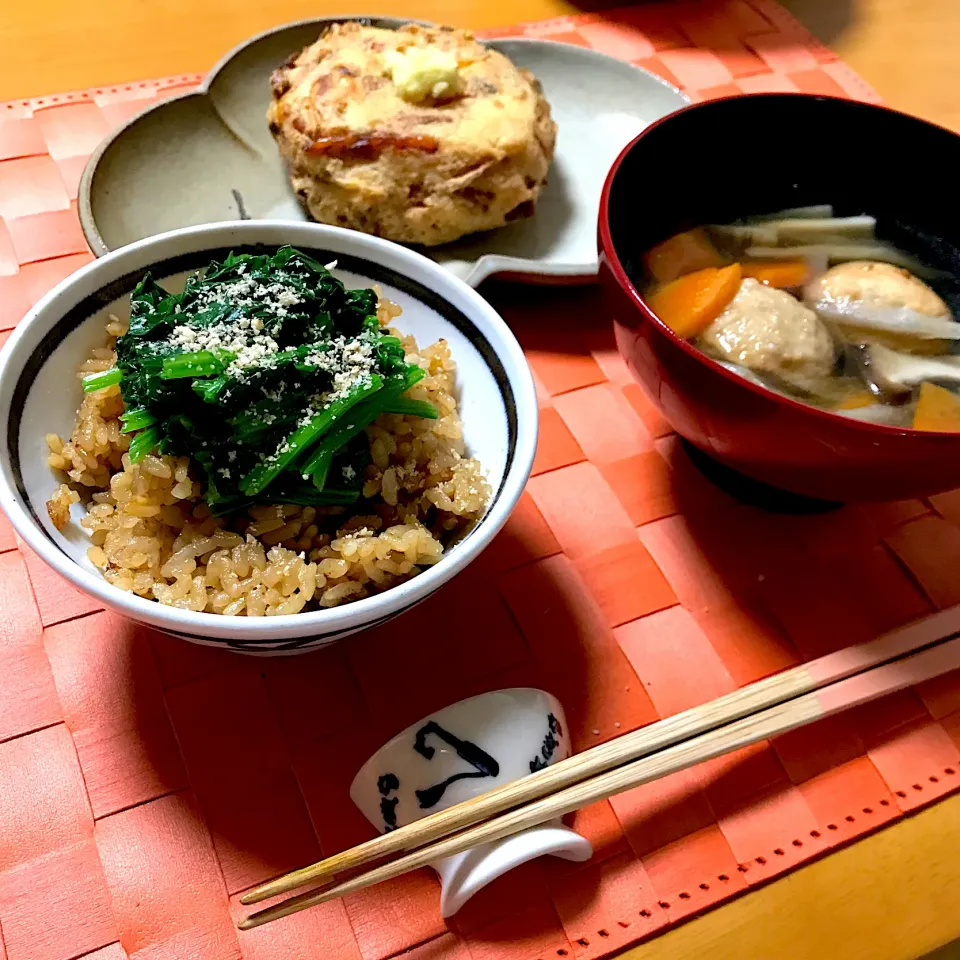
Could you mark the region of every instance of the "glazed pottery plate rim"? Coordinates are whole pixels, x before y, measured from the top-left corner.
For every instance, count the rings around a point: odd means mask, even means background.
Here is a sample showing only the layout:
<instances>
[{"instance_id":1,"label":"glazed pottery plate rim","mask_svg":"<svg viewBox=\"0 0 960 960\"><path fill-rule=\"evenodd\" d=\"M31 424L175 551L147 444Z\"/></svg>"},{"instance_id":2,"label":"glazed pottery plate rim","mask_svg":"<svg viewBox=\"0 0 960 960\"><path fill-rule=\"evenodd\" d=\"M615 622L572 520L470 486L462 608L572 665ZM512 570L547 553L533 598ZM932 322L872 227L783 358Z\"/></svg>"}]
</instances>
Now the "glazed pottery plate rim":
<instances>
[{"instance_id":1,"label":"glazed pottery plate rim","mask_svg":"<svg viewBox=\"0 0 960 960\"><path fill-rule=\"evenodd\" d=\"M591 269L584 271L585 263L553 263L491 252L478 258L474 267L465 280L474 287L487 277L514 272L519 276L543 277L548 276L568 281L593 282L599 275L599 253L594 259ZM592 49L534 37L507 37L482 41L496 49L513 45L546 48L564 47L576 51L575 55L596 62L613 63L629 72L643 75L649 80L678 97L681 102L672 113L692 104L690 97L680 89L655 73L629 61L619 59ZM650 122L648 128L666 118L662 117ZM591 237L595 234L595 223L591 223ZM538 265L534 270L533 263Z\"/></svg>"},{"instance_id":2,"label":"glazed pottery plate rim","mask_svg":"<svg viewBox=\"0 0 960 960\"><path fill-rule=\"evenodd\" d=\"M102 139L88 159L82 172L78 190L78 214L86 241L96 258L100 258L123 247L112 248L108 247L98 229L93 211L92 195L94 178L101 159L114 143L143 118L169 103L199 97L208 97L211 88L221 72L236 58L251 46L281 32L317 24L328 24L353 21L376 21L396 28L406 23L415 23L426 26L430 25L427 21L409 20L403 18L369 15L347 15L300 19L263 30L237 44L218 59L196 88L181 93L157 103L152 103L128 118Z\"/></svg>"},{"instance_id":3,"label":"glazed pottery plate rim","mask_svg":"<svg viewBox=\"0 0 960 960\"><path fill-rule=\"evenodd\" d=\"M239 43L220 58L196 88L152 104L127 119L100 142L87 161L81 176L78 194L78 214L86 240L96 257L100 257L111 251L99 230L94 212L95 179L102 160L114 144L123 137L142 119L172 103L197 97L208 98L217 79L232 62L253 46L284 32L345 22L369 22L393 29L406 24L435 25L423 20L361 14L346 14L325 17L300 19L266 29ZM592 283L597 279L600 259L595 255L591 261L552 261L491 250L480 254L473 261L467 256L462 263L471 264L464 274L456 274L475 288L486 278L497 275L520 282ZM530 49L561 50L564 56L589 60L644 78L643 82L672 95L677 99L676 110L691 104L689 96L664 78L636 64L592 49L534 37L504 37L480 41L496 49L513 45ZM596 222L580 225L593 239L596 234ZM437 261L446 269L444 261Z\"/></svg>"},{"instance_id":4,"label":"glazed pottery plate rim","mask_svg":"<svg viewBox=\"0 0 960 960\"><path fill-rule=\"evenodd\" d=\"M141 272L171 256L197 253L242 243L234 237L245 234L248 245L282 246L284 242L309 246L307 235L313 235L312 247L327 246L342 255L364 257L377 265L399 261L398 274L426 285L432 280L440 290L451 288L474 314L461 311L470 321L477 315L498 335L494 340L475 324L477 333L498 358L514 396L516 420L512 460L506 460L501 485L481 519L464 541L419 575L380 594L329 609L263 618L229 617L207 612L184 611L127 593L81 565L52 540L21 495L6 457L0 468L0 506L21 538L51 567L86 594L134 620L193 639L263 643L314 636L333 640L341 632L366 628L401 613L427 597L468 566L485 549L510 516L524 488L531 469L536 446L537 406L532 376L520 346L504 320L477 292L430 260L389 241L326 225L259 220L221 222L184 228L137 241L84 266L43 297L13 331L0 352L0 396L5 408L0 424L0 445L19 444L22 436L9 437L11 410L26 358L74 307L128 274ZM281 242L268 237L287 233L299 234ZM104 273L85 295L81 292L98 273ZM51 491L57 478L51 470Z\"/></svg>"},{"instance_id":5,"label":"glazed pottery plate rim","mask_svg":"<svg viewBox=\"0 0 960 960\"><path fill-rule=\"evenodd\" d=\"M947 127L883 105L823 94L813 94L796 91L728 95L690 104L654 121L625 146L612 165L605 180L600 202L599 233L601 251L620 287L628 295L647 322L651 322L676 346L729 381L744 387L751 393L767 397L774 396L789 407L835 423L839 420L856 430L888 436L898 435L909 436L920 434L933 438L940 437L956 440L958 434L944 431L926 431L869 422L827 411L763 387L735 373L679 336L656 315L625 268L611 230L610 206L614 183L624 163L640 142L662 125L679 116L734 101L787 98L827 101L895 114L952 133Z\"/></svg>"}]
</instances>

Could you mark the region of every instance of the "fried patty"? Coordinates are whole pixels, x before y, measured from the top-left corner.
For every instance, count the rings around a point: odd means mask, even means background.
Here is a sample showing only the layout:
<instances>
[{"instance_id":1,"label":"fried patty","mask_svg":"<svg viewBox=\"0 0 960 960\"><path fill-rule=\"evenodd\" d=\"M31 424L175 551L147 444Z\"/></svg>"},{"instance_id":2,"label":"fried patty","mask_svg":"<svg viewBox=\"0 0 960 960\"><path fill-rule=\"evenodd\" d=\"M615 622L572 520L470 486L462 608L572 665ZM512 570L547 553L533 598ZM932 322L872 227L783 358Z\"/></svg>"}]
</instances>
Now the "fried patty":
<instances>
[{"instance_id":1,"label":"fried patty","mask_svg":"<svg viewBox=\"0 0 960 960\"><path fill-rule=\"evenodd\" d=\"M505 56L477 42L469 32L452 28L409 25L393 31L352 22L331 25L316 42L294 56L272 76L268 125L287 163L295 193L316 221L348 227L397 241L431 246L452 241L466 234L496 228L533 213L553 155L557 129L538 81L527 71L516 68ZM435 61L451 64L456 75L430 86L435 73L425 69L414 80L427 79L425 95L408 77L418 63Z\"/></svg>"}]
</instances>

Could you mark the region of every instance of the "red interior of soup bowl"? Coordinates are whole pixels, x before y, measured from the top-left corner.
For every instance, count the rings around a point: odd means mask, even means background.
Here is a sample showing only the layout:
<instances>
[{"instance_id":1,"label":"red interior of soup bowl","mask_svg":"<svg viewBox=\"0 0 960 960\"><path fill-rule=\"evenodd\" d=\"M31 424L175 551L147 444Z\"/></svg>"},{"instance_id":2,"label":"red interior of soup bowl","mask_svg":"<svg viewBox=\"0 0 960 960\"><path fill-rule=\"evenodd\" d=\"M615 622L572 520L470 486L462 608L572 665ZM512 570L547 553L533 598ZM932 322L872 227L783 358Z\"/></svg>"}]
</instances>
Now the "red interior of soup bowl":
<instances>
[{"instance_id":1,"label":"red interior of soup bowl","mask_svg":"<svg viewBox=\"0 0 960 960\"><path fill-rule=\"evenodd\" d=\"M936 266L956 273L960 267L960 195L951 188L952 173L960 164L960 137L944 129L884 108L839 99L798 94L772 94L716 100L688 107L652 125L624 150L607 177L601 201L599 225L600 273L620 352L649 396L680 435L719 461L755 479L798 494L840 501L904 499L960 487L960 434L930 433L868 424L814 408L756 386L719 365L672 332L650 310L634 282L641 279L640 258L644 251L671 235L703 223L717 223L802 205L832 203L838 215L868 213L878 218L878 234Z\"/></svg>"}]
</instances>

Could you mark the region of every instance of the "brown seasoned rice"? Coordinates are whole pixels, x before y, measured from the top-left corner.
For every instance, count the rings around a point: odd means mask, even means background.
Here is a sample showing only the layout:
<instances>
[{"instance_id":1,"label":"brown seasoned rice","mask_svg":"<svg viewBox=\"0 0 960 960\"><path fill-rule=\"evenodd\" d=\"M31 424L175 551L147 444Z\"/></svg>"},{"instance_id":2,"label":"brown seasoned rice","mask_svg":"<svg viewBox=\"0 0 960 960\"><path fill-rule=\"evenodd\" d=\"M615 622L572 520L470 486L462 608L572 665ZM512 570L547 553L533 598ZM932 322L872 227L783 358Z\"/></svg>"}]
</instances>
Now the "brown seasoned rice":
<instances>
[{"instance_id":1,"label":"brown seasoned rice","mask_svg":"<svg viewBox=\"0 0 960 960\"><path fill-rule=\"evenodd\" d=\"M445 546L466 533L485 510L491 491L477 460L465 456L462 427L454 394L455 364L443 339L421 350L413 337L391 330L404 341L407 362L419 364L428 375L408 392L410 397L434 403L440 414L437 420L385 414L367 429L372 458L363 487L369 511L362 516L340 507L258 506L239 517L213 518L204 503L189 458L151 455L132 465L128 457L129 436L120 432L119 416L125 410L118 385L84 395L69 442L48 434L49 466L66 474L72 484L62 483L46 506L57 529L68 523L71 504L85 499L87 513L80 522L92 537L88 557L114 586L180 609L249 616L290 614L352 601L394 586L441 559ZM115 360L115 341L127 325L113 317L107 325L108 345L94 350L80 368L80 376L111 368ZM400 312L397 306L380 300L381 325L387 326Z\"/></svg>"}]
</instances>

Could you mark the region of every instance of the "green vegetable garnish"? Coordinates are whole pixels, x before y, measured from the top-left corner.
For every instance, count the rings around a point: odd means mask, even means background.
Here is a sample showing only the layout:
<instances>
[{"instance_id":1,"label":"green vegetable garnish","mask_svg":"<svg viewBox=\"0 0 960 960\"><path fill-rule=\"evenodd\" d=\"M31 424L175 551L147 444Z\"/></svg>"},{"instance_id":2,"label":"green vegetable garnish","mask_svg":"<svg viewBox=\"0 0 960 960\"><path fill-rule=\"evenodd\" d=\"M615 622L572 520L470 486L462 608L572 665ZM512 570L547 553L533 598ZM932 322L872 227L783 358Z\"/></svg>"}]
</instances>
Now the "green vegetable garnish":
<instances>
[{"instance_id":1,"label":"green vegetable garnish","mask_svg":"<svg viewBox=\"0 0 960 960\"><path fill-rule=\"evenodd\" d=\"M87 376L82 379L83 392L91 392L111 386L120 383L122 378L122 371L115 367L105 371Z\"/></svg>"},{"instance_id":2,"label":"green vegetable garnish","mask_svg":"<svg viewBox=\"0 0 960 960\"><path fill-rule=\"evenodd\" d=\"M240 486L244 494L253 497L260 493L274 479L293 462L297 455L311 446L315 440L328 431L333 424L344 417L348 410L360 401L383 387L383 378L374 374L354 385L346 395L330 402L324 409L314 413L277 447L275 451L245 476Z\"/></svg>"},{"instance_id":3,"label":"green vegetable garnish","mask_svg":"<svg viewBox=\"0 0 960 960\"><path fill-rule=\"evenodd\" d=\"M439 415L437 408L430 402L400 397L385 408L386 413L410 415L427 419L437 419Z\"/></svg>"},{"instance_id":4,"label":"green vegetable garnish","mask_svg":"<svg viewBox=\"0 0 960 960\"><path fill-rule=\"evenodd\" d=\"M332 460L332 456L328 450L320 449L310 461L305 469L306 475L311 477L314 485L318 490L323 490L327 480Z\"/></svg>"},{"instance_id":5,"label":"green vegetable garnish","mask_svg":"<svg viewBox=\"0 0 960 960\"><path fill-rule=\"evenodd\" d=\"M136 434L131 441L129 452L130 458L133 463L137 463L141 460L148 454L155 450L160 442L162 437L160 430L155 426L151 426Z\"/></svg>"},{"instance_id":6,"label":"green vegetable garnish","mask_svg":"<svg viewBox=\"0 0 960 960\"><path fill-rule=\"evenodd\" d=\"M146 275L132 294L130 328L117 342L117 367L83 378L83 389L89 392L119 383L126 410L121 419L123 433L132 434L130 456L135 463L151 452L191 457L203 473L206 503L216 515L259 503L337 505L353 503L360 497L364 470L371 460L363 430L384 411L436 418L432 404L403 397L403 393L425 375L419 367L405 363L402 341L380 330L374 290L347 290L321 263L287 246L273 255L231 255L188 280L182 293L170 293Z\"/></svg>"},{"instance_id":7,"label":"green vegetable garnish","mask_svg":"<svg viewBox=\"0 0 960 960\"><path fill-rule=\"evenodd\" d=\"M164 358L161 370L161 377L167 379L198 378L219 375L225 371L227 363L214 353L208 350L203 350ZM227 362L234 360L233 354L227 354Z\"/></svg>"},{"instance_id":8,"label":"green vegetable garnish","mask_svg":"<svg viewBox=\"0 0 960 960\"><path fill-rule=\"evenodd\" d=\"M121 432L126 433L131 433L153 425L157 422L156 417L148 411L143 409L137 409L135 410L129 410L120 416L120 420L122 425Z\"/></svg>"}]
</instances>

